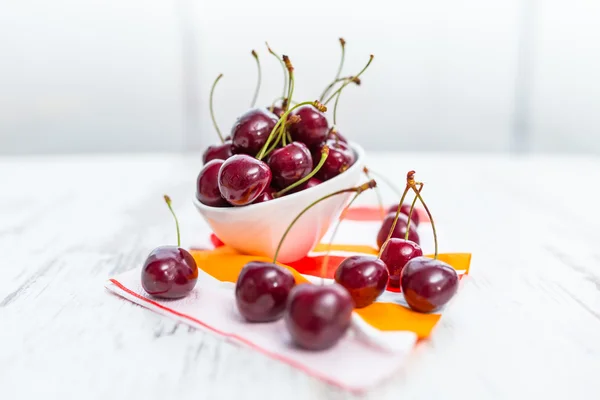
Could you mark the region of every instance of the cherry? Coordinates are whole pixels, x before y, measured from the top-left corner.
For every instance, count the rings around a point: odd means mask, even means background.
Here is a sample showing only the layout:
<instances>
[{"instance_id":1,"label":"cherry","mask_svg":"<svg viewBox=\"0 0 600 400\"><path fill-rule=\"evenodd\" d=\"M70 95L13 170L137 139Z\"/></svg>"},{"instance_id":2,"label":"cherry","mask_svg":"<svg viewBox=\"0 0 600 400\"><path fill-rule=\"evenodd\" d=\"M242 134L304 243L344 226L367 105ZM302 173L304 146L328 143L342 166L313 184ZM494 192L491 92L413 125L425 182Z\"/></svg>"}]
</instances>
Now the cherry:
<instances>
[{"instance_id":1,"label":"cherry","mask_svg":"<svg viewBox=\"0 0 600 400\"><path fill-rule=\"evenodd\" d=\"M333 140L328 140L325 145L330 148L329 154L323 166L317 174L317 178L323 181L328 180L347 170L351 166L352 166L355 160L355 156L351 148L346 144L342 142Z\"/></svg>"},{"instance_id":2,"label":"cherry","mask_svg":"<svg viewBox=\"0 0 600 400\"><path fill-rule=\"evenodd\" d=\"M335 281L347 289L352 298L356 308L360 308L365 307L371 304L384 292L388 282L389 274L385 263L381 259L371 256L351 256L342 261L336 270L335 275Z\"/></svg>"},{"instance_id":3,"label":"cherry","mask_svg":"<svg viewBox=\"0 0 600 400\"><path fill-rule=\"evenodd\" d=\"M290 291L295 286L295 281L294 277L290 271L273 263L253 261L246 264L242 269L237 280L235 290L235 295L237 307L243 317L252 322L265 322L274 321L282 317Z\"/></svg>"},{"instance_id":4,"label":"cherry","mask_svg":"<svg viewBox=\"0 0 600 400\"><path fill-rule=\"evenodd\" d=\"M231 140L227 140L223 143L219 144L211 145L207 148L203 154L203 163L205 164L212 160L218 159L225 160L233 155L232 148L232 144Z\"/></svg>"},{"instance_id":5,"label":"cherry","mask_svg":"<svg viewBox=\"0 0 600 400\"><path fill-rule=\"evenodd\" d=\"M239 117L236 121L231 132L233 154L246 154L254 156L258 153L266 142L271 132L277 123L278 117L266 109L262 108L252 108Z\"/></svg>"},{"instance_id":6,"label":"cherry","mask_svg":"<svg viewBox=\"0 0 600 400\"><path fill-rule=\"evenodd\" d=\"M407 216L409 216L410 214L411 223L417 226L420 224L420 217L418 213L413 210L412 215L411 216L410 213L411 205L409 204L402 204L399 212ZM398 204L391 206L388 210L388 212L392 212L395 213L398 207Z\"/></svg>"},{"instance_id":7,"label":"cherry","mask_svg":"<svg viewBox=\"0 0 600 400\"><path fill-rule=\"evenodd\" d=\"M392 237L386 244L380 257L387 267L389 272L389 285L396 288L400 287L400 279L401 273L407 262L413 258L423 256L422 248L416 243L408 240Z\"/></svg>"},{"instance_id":8,"label":"cherry","mask_svg":"<svg viewBox=\"0 0 600 400\"><path fill-rule=\"evenodd\" d=\"M382 224L377 236L377 243L380 249L387 238L395 217L395 212L387 214ZM409 218L403 214L399 214L399 217L395 226L391 237L396 238L405 238ZM418 244L421 242L415 225L411 223L408 229L409 234L408 239Z\"/></svg>"},{"instance_id":9,"label":"cherry","mask_svg":"<svg viewBox=\"0 0 600 400\"><path fill-rule=\"evenodd\" d=\"M177 246L161 246L154 249L148 256L143 266L141 274L141 283L143 288L148 294L158 298L171 299L176 299L186 296L196 286L198 275L198 269L194 259L190 253L184 249L180 247L180 234L178 221L171 207L171 201L169 197L165 195L164 198L175 220L177 233Z\"/></svg>"},{"instance_id":10,"label":"cherry","mask_svg":"<svg viewBox=\"0 0 600 400\"><path fill-rule=\"evenodd\" d=\"M415 257L407 262L401 274L401 283L402 291L406 300L410 307L416 311L427 313L437 310L448 302L458 290L458 274L451 266L439 260L425 257Z\"/></svg>"},{"instance_id":11,"label":"cherry","mask_svg":"<svg viewBox=\"0 0 600 400\"><path fill-rule=\"evenodd\" d=\"M336 129L332 128L327 136L327 140L330 141L340 141L347 144L348 142L346 138Z\"/></svg>"},{"instance_id":12,"label":"cherry","mask_svg":"<svg viewBox=\"0 0 600 400\"><path fill-rule=\"evenodd\" d=\"M276 191L271 187L267 187L256 199L253 203L254 204L260 203L272 200L274 199L274 196L273 196Z\"/></svg>"},{"instance_id":13,"label":"cherry","mask_svg":"<svg viewBox=\"0 0 600 400\"><path fill-rule=\"evenodd\" d=\"M278 188L282 189L294 183L303 178L311 172L313 168L313 162L311 154L305 144L298 142L292 142L284 147L274 150L269 157L268 163L273 175L273 181Z\"/></svg>"},{"instance_id":14,"label":"cherry","mask_svg":"<svg viewBox=\"0 0 600 400\"><path fill-rule=\"evenodd\" d=\"M218 183L218 175L221 167L225 160L218 159L210 161L204 165L197 178L196 191L196 198L203 204L214 207L219 207L228 206L227 202L221 195Z\"/></svg>"},{"instance_id":15,"label":"cherry","mask_svg":"<svg viewBox=\"0 0 600 400\"><path fill-rule=\"evenodd\" d=\"M234 155L223 162L218 175L218 184L221 195L230 203L236 206L242 206L253 202L269 185L271 181L272 175L268 166L263 162L247 155Z\"/></svg>"},{"instance_id":16,"label":"cherry","mask_svg":"<svg viewBox=\"0 0 600 400\"><path fill-rule=\"evenodd\" d=\"M290 126L289 129L291 136L294 141L299 141L304 143L311 148L318 146L325 141L329 131L329 127L327 119L324 114L311 105L305 105L294 110L292 114L300 117L300 121Z\"/></svg>"},{"instance_id":17,"label":"cherry","mask_svg":"<svg viewBox=\"0 0 600 400\"><path fill-rule=\"evenodd\" d=\"M353 309L352 297L344 287L336 283L325 285L317 285L306 283L295 286L290 292L284 316L285 324L294 342L300 347L310 350L323 350L331 347L338 342L350 326Z\"/></svg>"},{"instance_id":18,"label":"cherry","mask_svg":"<svg viewBox=\"0 0 600 400\"><path fill-rule=\"evenodd\" d=\"M290 193L294 193L299 192L303 190L311 188L318 185L323 182L318 179L313 177L312 177L305 183L291 190Z\"/></svg>"}]
</instances>

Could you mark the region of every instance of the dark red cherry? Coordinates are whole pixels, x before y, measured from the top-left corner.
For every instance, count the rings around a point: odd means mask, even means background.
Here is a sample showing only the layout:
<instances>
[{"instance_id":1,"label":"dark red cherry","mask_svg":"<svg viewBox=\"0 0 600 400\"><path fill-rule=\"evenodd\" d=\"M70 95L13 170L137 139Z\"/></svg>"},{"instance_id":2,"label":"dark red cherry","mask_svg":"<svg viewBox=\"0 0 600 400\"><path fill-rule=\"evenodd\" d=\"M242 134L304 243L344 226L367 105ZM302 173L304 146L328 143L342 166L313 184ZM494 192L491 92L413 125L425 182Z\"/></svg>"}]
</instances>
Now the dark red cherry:
<instances>
[{"instance_id":1,"label":"dark red cherry","mask_svg":"<svg viewBox=\"0 0 600 400\"><path fill-rule=\"evenodd\" d=\"M229 205L221 195L218 184L218 176L220 168L224 161L220 159L216 159L210 161L204 165L197 178L196 185L196 197L203 204L214 207L223 207Z\"/></svg>"},{"instance_id":2,"label":"dark red cherry","mask_svg":"<svg viewBox=\"0 0 600 400\"><path fill-rule=\"evenodd\" d=\"M418 226L420 222L420 217L417 211L416 210L416 205L414 210L413 208L413 212L411 218L412 221L410 225L415 224L415 226ZM400 213L405 214L403 215L409 216L410 212L411 204L403 204L401 207ZM388 212L391 212L396 213L398 206L398 204L391 206L388 210Z\"/></svg>"},{"instance_id":3,"label":"dark red cherry","mask_svg":"<svg viewBox=\"0 0 600 400\"><path fill-rule=\"evenodd\" d=\"M328 122L324 114L311 105L306 105L298 108L290 114L300 116L300 121L289 126L289 131L294 141L299 141L305 144L310 148L313 148L319 145L326 140L329 130Z\"/></svg>"},{"instance_id":4,"label":"dark red cherry","mask_svg":"<svg viewBox=\"0 0 600 400\"><path fill-rule=\"evenodd\" d=\"M272 177L271 172L267 164L248 155L234 155L223 162L218 175L218 183L220 192L223 198L235 206L242 206L253 202L269 186Z\"/></svg>"},{"instance_id":5,"label":"dark red cherry","mask_svg":"<svg viewBox=\"0 0 600 400\"><path fill-rule=\"evenodd\" d=\"M288 193L296 193L306 189L311 188L320 184L323 182L314 177L312 177L306 182L302 184L295 188L291 189Z\"/></svg>"},{"instance_id":6,"label":"dark red cherry","mask_svg":"<svg viewBox=\"0 0 600 400\"><path fill-rule=\"evenodd\" d=\"M389 273L385 263L376 257L372 256L351 256L342 261L336 270L335 275L335 281L339 284L346 288L352 298L356 308L360 308L365 307L371 304L384 292L388 282Z\"/></svg>"},{"instance_id":7,"label":"dark red cherry","mask_svg":"<svg viewBox=\"0 0 600 400\"><path fill-rule=\"evenodd\" d=\"M380 249L383 244L387 238L393 222L395 217L395 212L388 214L385 218L379 231L377 237L377 243ZM392 236L394 238L404 238L406 233L407 227L408 217L403 214L399 214L397 223L396 224ZM412 241L418 244L420 243L419 235L418 234L415 225L411 222L409 230L408 240Z\"/></svg>"},{"instance_id":8,"label":"dark red cherry","mask_svg":"<svg viewBox=\"0 0 600 400\"><path fill-rule=\"evenodd\" d=\"M273 106L272 111L269 110L271 110L271 106L268 106L267 109L278 117L281 117L284 113L283 109L279 106Z\"/></svg>"},{"instance_id":9,"label":"dark red cherry","mask_svg":"<svg viewBox=\"0 0 600 400\"><path fill-rule=\"evenodd\" d=\"M260 151L278 120L277 116L266 109L262 108L252 108L237 119L231 131L232 143L232 149L234 154L246 154L254 156Z\"/></svg>"},{"instance_id":10,"label":"dark red cherry","mask_svg":"<svg viewBox=\"0 0 600 400\"><path fill-rule=\"evenodd\" d=\"M350 326L353 309L353 304L351 296L345 288L336 283L325 285L318 285L306 283L295 286L290 292L284 318L286 326L294 342L300 347L310 350L323 350L331 347L338 342Z\"/></svg>"},{"instance_id":11,"label":"dark red cherry","mask_svg":"<svg viewBox=\"0 0 600 400\"><path fill-rule=\"evenodd\" d=\"M400 287L400 278L402 270L408 261L416 257L424 256L421 247L416 243L411 241L398 238L391 238L381 255L381 259L386 265L389 272L389 286L397 288Z\"/></svg>"},{"instance_id":12,"label":"dark red cherry","mask_svg":"<svg viewBox=\"0 0 600 400\"><path fill-rule=\"evenodd\" d=\"M208 147L205 151L203 155L203 163L205 164L212 160L217 159L225 160L233 155L232 150L232 143L230 140L223 143L212 145Z\"/></svg>"},{"instance_id":13,"label":"dark red cherry","mask_svg":"<svg viewBox=\"0 0 600 400\"><path fill-rule=\"evenodd\" d=\"M425 313L435 311L447 303L454 295L457 292L459 279L456 270L449 265L439 260L423 257L416 257L407 262L401 274L401 283L402 291L406 300L410 307L416 311Z\"/></svg>"},{"instance_id":14,"label":"dark red cherry","mask_svg":"<svg viewBox=\"0 0 600 400\"><path fill-rule=\"evenodd\" d=\"M329 133L327 137L327 140L340 141L346 143L348 143L347 139L336 129L335 132L331 130L330 129Z\"/></svg>"},{"instance_id":15,"label":"dark red cherry","mask_svg":"<svg viewBox=\"0 0 600 400\"><path fill-rule=\"evenodd\" d=\"M273 200L274 196L272 195L277 191L271 187L267 187L256 199L253 203L254 204L260 203L268 201Z\"/></svg>"},{"instance_id":16,"label":"dark red cherry","mask_svg":"<svg viewBox=\"0 0 600 400\"><path fill-rule=\"evenodd\" d=\"M325 162L319 171L317 172L316 177L322 181L328 180L347 170L351 166L353 165L355 158L353 151L348 145L342 142L333 140L330 140L325 143L329 148L329 153ZM316 158L316 154L320 155L322 145L317 152L313 153L313 165L321 158Z\"/></svg>"},{"instance_id":17,"label":"dark red cherry","mask_svg":"<svg viewBox=\"0 0 600 400\"><path fill-rule=\"evenodd\" d=\"M184 249L176 246L162 246L153 250L147 258L144 264L141 275L141 281L143 289L149 294L158 298L175 299L186 296L196 285L198 274L198 269L194 259L190 253Z\"/></svg>"},{"instance_id":18,"label":"dark red cherry","mask_svg":"<svg viewBox=\"0 0 600 400\"><path fill-rule=\"evenodd\" d=\"M273 263L254 261L247 264L243 267L238 277L235 289L235 295L237 307L243 317L252 322L265 322L274 321L282 317L284 312L290 291L295 284L295 279L290 271Z\"/></svg>"},{"instance_id":19,"label":"dark red cherry","mask_svg":"<svg viewBox=\"0 0 600 400\"><path fill-rule=\"evenodd\" d=\"M269 166L273 175L273 181L276 187L280 189L284 189L299 180L303 178L311 172L313 167L313 162L311 154L305 144L298 142L293 142L283 147L275 150L271 154L268 161Z\"/></svg>"}]
</instances>

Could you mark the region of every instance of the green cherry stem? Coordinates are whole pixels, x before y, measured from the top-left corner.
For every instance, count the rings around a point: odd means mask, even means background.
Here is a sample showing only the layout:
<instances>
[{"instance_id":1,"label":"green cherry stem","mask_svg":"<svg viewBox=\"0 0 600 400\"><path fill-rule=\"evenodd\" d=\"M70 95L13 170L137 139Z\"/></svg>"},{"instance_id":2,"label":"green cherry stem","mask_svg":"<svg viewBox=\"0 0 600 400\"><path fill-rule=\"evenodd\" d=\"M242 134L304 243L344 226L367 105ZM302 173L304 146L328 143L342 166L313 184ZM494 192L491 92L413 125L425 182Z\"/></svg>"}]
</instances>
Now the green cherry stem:
<instances>
[{"instance_id":1,"label":"green cherry stem","mask_svg":"<svg viewBox=\"0 0 600 400\"><path fill-rule=\"evenodd\" d=\"M411 188L411 182L414 186L414 177L415 171L410 170L407 175L407 183L404 191L402 195L396 211L395 217L391 226L388 236L385 241L381 247L380 252L379 250L378 258L380 258L384 250L392 236L401 210L401 207L408 192Z\"/></svg>"},{"instance_id":2,"label":"green cherry stem","mask_svg":"<svg viewBox=\"0 0 600 400\"><path fill-rule=\"evenodd\" d=\"M295 81L294 80L294 68L288 56L283 54L282 58L286 68L288 72L288 81L289 79L288 88L287 101L284 101L284 110L282 111L287 111L292 100L292 96L293 94Z\"/></svg>"},{"instance_id":3,"label":"green cherry stem","mask_svg":"<svg viewBox=\"0 0 600 400\"><path fill-rule=\"evenodd\" d=\"M432 228L434 240L434 259L437 259L438 255L438 245L437 234L434 222L431 214L427 206L423 200L419 190L416 189L415 184L416 183L412 182L411 187L414 192L423 206L429 218Z\"/></svg>"},{"instance_id":4,"label":"green cherry stem","mask_svg":"<svg viewBox=\"0 0 600 400\"><path fill-rule=\"evenodd\" d=\"M358 197L362 192L357 192L352 198L348 204L343 210L332 232L328 245L327 251L321 267L321 276L323 280L325 275L328 268L328 264L331 250L333 243L333 241L337 233L338 229L341 224L344 215Z\"/></svg>"},{"instance_id":5,"label":"green cherry stem","mask_svg":"<svg viewBox=\"0 0 600 400\"><path fill-rule=\"evenodd\" d=\"M222 143L225 141L219 128L214 114L213 105L213 96L215 88L220 79L224 76L220 73L213 83L210 93L209 102L210 113L213 125Z\"/></svg>"},{"instance_id":6,"label":"green cherry stem","mask_svg":"<svg viewBox=\"0 0 600 400\"><path fill-rule=\"evenodd\" d=\"M180 232L179 223L177 217L172 208L171 200L169 196L167 195L163 195L164 199L169 209L175 220L177 235L177 247L181 246L180 236Z\"/></svg>"},{"instance_id":7,"label":"green cherry stem","mask_svg":"<svg viewBox=\"0 0 600 400\"><path fill-rule=\"evenodd\" d=\"M262 77L262 73L261 66L257 52L253 49L251 53L254 58L255 58L257 66L258 75L257 84L254 95L251 105L251 107L254 107L258 98L259 93L261 84Z\"/></svg>"},{"instance_id":8,"label":"green cherry stem","mask_svg":"<svg viewBox=\"0 0 600 400\"><path fill-rule=\"evenodd\" d=\"M327 158L329 154L329 147L325 145L321 151L321 157L319 162L315 168L307 175L301 179L295 182L289 186L285 188L280 191L273 194L273 198L277 198L281 196L291 190L299 186L307 181L315 175L325 163Z\"/></svg>"},{"instance_id":9,"label":"green cherry stem","mask_svg":"<svg viewBox=\"0 0 600 400\"><path fill-rule=\"evenodd\" d=\"M410 231L410 227L412 219L412 216L416 202L418 198L419 197L415 196L411 204L411 206L409 212L407 226L404 240L408 240L409 235ZM418 191L421 192L424 184L421 182L419 182L415 184L419 186L419 187Z\"/></svg>"},{"instance_id":10,"label":"green cherry stem","mask_svg":"<svg viewBox=\"0 0 600 400\"><path fill-rule=\"evenodd\" d=\"M345 59L345 46L346 42L343 38L339 38L339 40L341 47L341 57L339 66L336 74L334 79L332 83L328 85L321 95L320 100L321 101L323 101L323 99L337 82L344 80L344 78L340 79L341 71L342 71Z\"/></svg>"},{"instance_id":11,"label":"green cherry stem","mask_svg":"<svg viewBox=\"0 0 600 400\"><path fill-rule=\"evenodd\" d=\"M287 116L293 111L298 108L304 105L312 105L320 111L324 113L327 109L324 105L317 101L305 101L297 104L293 107L285 112L275 125L262 148L259 152L256 158L260 161L266 155L266 151L271 141L276 136L275 134L283 123L287 120Z\"/></svg>"},{"instance_id":12,"label":"green cherry stem","mask_svg":"<svg viewBox=\"0 0 600 400\"><path fill-rule=\"evenodd\" d=\"M371 63L374 58L374 55L370 55L369 61L367 63L363 69L352 79L354 80L347 80L324 102L325 106L327 104L337 95L350 83L356 79L357 79L364 73Z\"/></svg>"},{"instance_id":13,"label":"green cherry stem","mask_svg":"<svg viewBox=\"0 0 600 400\"><path fill-rule=\"evenodd\" d=\"M385 218L385 209L383 204L383 200L381 195L379 187L375 187L375 191L380 209L382 220ZM368 179L372 179L371 176L369 169L365 166L363 169L363 171ZM336 139L337 141L337 137L336 135Z\"/></svg>"},{"instance_id":14,"label":"green cherry stem","mask_svg":"<svg viewBox=\"0 0 600 400\"><path fill-rule=\"evenodd\" d=\"M288 80L287 73L287 69L285 64L280 56L272 50L267 42L265 42L265 43L270 54L271 54L276 57L281 66L283 70L283 91L282 95L280 99L284 99L286 95L287 91L287 84ZM279 97L278 99L275 101L279 100Z\"/></svg>"},{"instance_id":15,"label":"green cherry stem","mask_svg":"<svg viewBox=\"0 0 600 400\"><path fill-rule=\"evenodd\" d=\"M340 194L355 192L361 192L369 189L376 186L376 181L370 181L358 186L340 190L329 194L322 197L310 204L305 208L295 217L287 228L282 236L278 245L273 259L273 263L276 263L277 258L282 245L284 242L286 237L295 223L311 208L317 204L325 200Z\"/></svg>"}]
</instances>

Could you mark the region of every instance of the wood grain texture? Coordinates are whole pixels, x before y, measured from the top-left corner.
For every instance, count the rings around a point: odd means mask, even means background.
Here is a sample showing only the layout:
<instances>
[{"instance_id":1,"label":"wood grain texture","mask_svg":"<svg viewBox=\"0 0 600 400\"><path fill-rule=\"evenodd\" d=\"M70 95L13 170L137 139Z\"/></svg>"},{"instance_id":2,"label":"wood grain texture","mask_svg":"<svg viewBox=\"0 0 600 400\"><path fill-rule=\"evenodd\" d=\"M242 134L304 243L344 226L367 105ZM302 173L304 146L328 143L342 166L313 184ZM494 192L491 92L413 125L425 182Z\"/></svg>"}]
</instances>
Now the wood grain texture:
<instances>
[{"instance_id":1,"label":"wood grain texture","mask_svg":"<svg viewBox=\"0 0 600 400\"><path fill-rule=\"evenodd\" d=\"M174 224L162 200L162 193L169 193L182 223L182 237L186 245L208 245L207 227L191 204L196 174L201 166L200 155L113 156L0 158L0 385L3 398L23 399L38 395L48 399L70 398L101 399L255 399L342 399L354 397L262 355L162 317L108 293L103 287L104 280L122 271L140 267L153 246L175 242ZM429 340L420 343L403 372L362 399L434 399L594 398L600 390L600 254L598 245L600 160L589 158L418 155L371 153L368 166L400 182L408 169L416 169L418 179L425 182L424 195L439 225L440 251L466 251L474 253L471 272ZM387 202L396 200L387 188L382 192ZM374 193L358 201L376 202Z\"/></svg>"}]
</instances>

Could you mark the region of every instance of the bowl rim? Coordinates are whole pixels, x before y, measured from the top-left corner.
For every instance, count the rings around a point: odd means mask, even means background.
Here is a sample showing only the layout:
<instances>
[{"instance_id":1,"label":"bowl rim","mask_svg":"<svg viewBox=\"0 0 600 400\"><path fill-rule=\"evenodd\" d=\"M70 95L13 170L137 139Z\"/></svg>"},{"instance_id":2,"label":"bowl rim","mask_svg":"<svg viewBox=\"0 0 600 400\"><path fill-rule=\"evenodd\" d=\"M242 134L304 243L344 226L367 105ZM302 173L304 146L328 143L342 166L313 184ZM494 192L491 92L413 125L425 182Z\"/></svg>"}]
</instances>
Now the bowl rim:
<instances>
[{"instance_id":1,"label":"bowl rim","mask_svg":"<svg viewBox=\"0 0 600 400\"><path fill-rule=\"evenodd\" d=\"M348 140L347 144L349 145L356 155L356 159L353 165L341 174L323 182L319 185L297 192L266 202L264 202L242 206L224 207L218 207L208 206L200 202L194 193L193 198L193 202L196 208L203 211L209 211L212 213L227 213L227 214L247 212L248 210L257 211L267 207L272 207L274 203L281 204L287 200L292 201L300 196L305 195L308 193L313 193L313 190L321 189L323 184L331 183L339 179L343 175L350 172L354 172L355 169L362 168L361 164L365 157L365 151L358 143Z\"/></svg>"}]
</instances>

